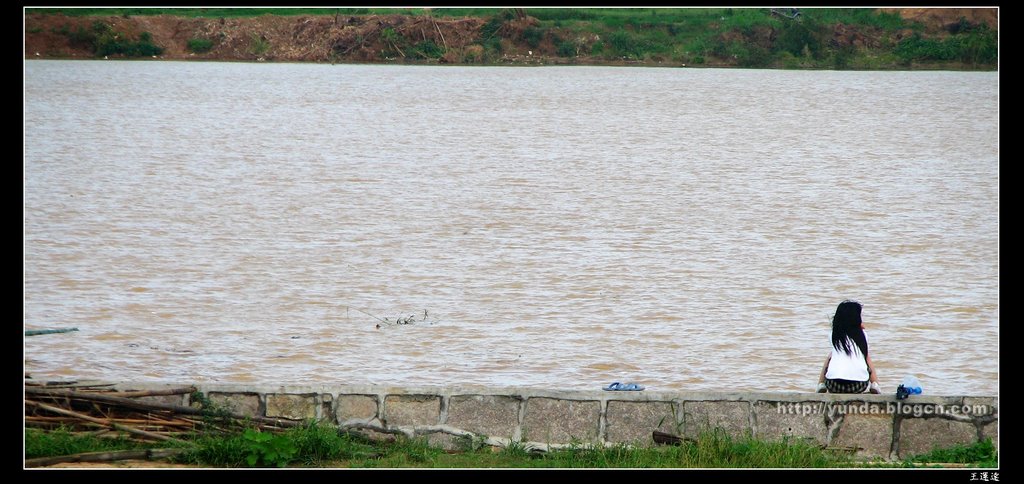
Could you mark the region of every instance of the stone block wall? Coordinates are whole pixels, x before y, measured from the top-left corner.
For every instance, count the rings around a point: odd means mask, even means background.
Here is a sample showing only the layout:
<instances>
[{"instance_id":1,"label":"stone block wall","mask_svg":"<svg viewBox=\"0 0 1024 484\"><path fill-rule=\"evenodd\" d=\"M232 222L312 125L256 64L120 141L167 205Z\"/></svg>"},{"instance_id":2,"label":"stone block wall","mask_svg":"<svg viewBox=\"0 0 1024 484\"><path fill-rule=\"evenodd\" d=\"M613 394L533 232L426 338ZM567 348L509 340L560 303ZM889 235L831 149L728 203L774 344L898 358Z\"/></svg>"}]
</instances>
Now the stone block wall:
<instances>
[{"instance_id":1,"label":"stone block wall","mask_svg":"<svg viewBox=\"0 0 1024 484\"><path fill-rule=\"evenodd\" d=\"M750 435L766 440L803 439L828 448L844 449L869 458L898 459L958 444L968 444L991 437L998 446L998 400L994 397L956 396L913 396L901 402L889 395L842 395L807 393L707 392L654 392L561 391L525 388L432 387L412 388L361 385L333 386L211 384L195 384L210 400L247 415L303 420L314 419L380 437L402 434L412 437L425 436L433 443L450 448L472 442L502 445L517 441L528 448L555 448L573 445L653 445L652 434L655 430L693 439L708 431L721 431L735 437ZM122 389L154 389L169 385L118 385Z\"/></svg>"}]
</instances>

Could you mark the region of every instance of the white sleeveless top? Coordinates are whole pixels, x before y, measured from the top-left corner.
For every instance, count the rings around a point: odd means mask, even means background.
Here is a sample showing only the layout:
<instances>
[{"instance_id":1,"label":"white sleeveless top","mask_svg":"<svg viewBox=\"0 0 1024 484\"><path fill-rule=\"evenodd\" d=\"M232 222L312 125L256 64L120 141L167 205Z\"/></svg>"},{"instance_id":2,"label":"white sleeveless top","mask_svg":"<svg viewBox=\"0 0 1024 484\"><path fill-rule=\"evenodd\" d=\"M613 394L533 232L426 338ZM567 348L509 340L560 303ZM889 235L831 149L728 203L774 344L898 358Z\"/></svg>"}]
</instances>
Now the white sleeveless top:
<instances>
[{"instance_id":1,"label":"white sleeveless top","mask_svg":"<svg viewBox=\"0 0 1024 484\"><path fill-rule=\"evenodd\" d=\"M855 342L849 340L852 351L850 356L843 351L832 347L832 356L825 376L829 379L841 379L853 381L867 381L869 377L868 367L864 356ZM831 347L831 333L829 339L829 344ZM867 340L866 333L865 340Z\"/></svg>"}]
</instances>

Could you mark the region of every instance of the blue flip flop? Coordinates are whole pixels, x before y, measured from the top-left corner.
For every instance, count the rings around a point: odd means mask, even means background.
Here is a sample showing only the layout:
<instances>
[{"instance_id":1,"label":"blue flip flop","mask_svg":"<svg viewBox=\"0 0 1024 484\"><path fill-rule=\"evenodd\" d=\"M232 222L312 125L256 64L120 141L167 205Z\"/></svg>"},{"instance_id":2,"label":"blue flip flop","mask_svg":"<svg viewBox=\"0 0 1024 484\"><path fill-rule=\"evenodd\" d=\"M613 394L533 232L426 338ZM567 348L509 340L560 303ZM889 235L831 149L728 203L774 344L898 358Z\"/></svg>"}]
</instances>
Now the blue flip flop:
<instances>
[{"instance_id":1,"label":"blue flip flop","mask_svg":"<svg viewBox=\"0 0 1024 484\"><path fill-rule=\"evenodd\" d=\"M644 390L644 386L633 383L623 384L619 382L615 382L603 388L603 390L608 391L640 391Z\"/></svg>"}]
</instances>

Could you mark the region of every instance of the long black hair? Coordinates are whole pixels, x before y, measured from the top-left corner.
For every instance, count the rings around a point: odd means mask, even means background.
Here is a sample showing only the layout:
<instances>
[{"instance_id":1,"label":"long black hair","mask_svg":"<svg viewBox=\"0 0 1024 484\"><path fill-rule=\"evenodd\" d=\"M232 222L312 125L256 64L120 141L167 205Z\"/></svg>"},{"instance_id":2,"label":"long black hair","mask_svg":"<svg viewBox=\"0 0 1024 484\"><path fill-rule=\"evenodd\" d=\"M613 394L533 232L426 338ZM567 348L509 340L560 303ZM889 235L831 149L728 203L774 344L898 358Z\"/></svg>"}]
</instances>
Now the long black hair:
<instances>
[{"instance_id":1,"label":"long black hair","mask_svg":"<svg viewBox=\"0 0 1024 484\"><path fill-rule=\"evenodd\" d=\"M854 342L866 358L868 354L868 344L862 328L862 321L861 317L862 305L857 301L845 300L838 305L832 324L832 344L835 349L851 356L854 350L850 341Z\"/></svg>"}]
</instances>

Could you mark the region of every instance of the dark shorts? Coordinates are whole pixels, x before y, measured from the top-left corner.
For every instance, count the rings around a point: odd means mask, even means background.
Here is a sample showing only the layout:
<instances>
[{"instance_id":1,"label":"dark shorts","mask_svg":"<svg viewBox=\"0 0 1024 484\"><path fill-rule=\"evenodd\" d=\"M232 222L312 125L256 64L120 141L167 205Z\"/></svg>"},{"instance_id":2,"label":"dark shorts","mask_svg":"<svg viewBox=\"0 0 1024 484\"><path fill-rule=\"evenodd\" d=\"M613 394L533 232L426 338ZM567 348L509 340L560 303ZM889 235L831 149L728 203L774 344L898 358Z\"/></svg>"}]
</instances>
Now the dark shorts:
<instances>
[{"instance_id":1,"label":"dark shorts","mask_svg":"<svg viewBox=\"0 0 1024 484\"><path fill-rule=\"evenodd\" d=\"M829 393L863 393L868 387L869 381L853 381L841 379L825 379L825 384Z\"/></svg>"}]
</instances>

